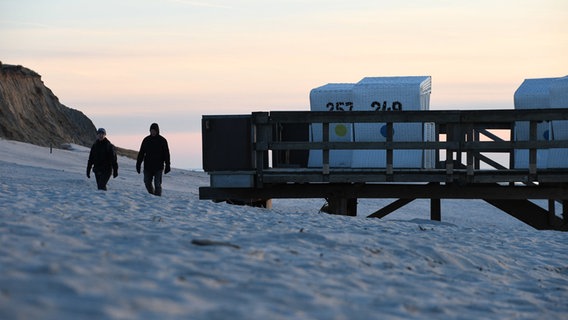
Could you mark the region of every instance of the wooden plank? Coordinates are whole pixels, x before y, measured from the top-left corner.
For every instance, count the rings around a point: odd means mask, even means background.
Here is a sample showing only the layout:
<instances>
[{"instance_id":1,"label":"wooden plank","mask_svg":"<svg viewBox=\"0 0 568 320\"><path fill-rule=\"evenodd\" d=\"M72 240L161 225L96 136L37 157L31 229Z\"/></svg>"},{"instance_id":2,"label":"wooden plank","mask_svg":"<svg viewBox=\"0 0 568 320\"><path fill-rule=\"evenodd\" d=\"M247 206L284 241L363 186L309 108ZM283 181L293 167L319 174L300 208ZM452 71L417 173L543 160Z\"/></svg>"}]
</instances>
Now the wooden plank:
<instances>
[{"instance_id":1,"label":"wooden plank","mask_svg":"<svg viewBox=\"0 0 568 320\"><path fill-rule=\"evenodd\" d=\"M324 111L272 111L270 114L270 121L273 123L320 123L327 122L331 123L338 122L361 123L403 122L434 122L438 121L443 122L459 122L460 118L460 111L402 111L392 112L360 111L330 112Z\"/></svg>"},{"instance_id":2,"label":"wooden plank","mask_svg":"<svg viewBox=\"0 0 568 320\"><path fill-rule=\"evenodd\" d=\"M327 176L327 182L334 183L357 183L386 182L388 175L385 168L378 168L374 170L337 170L332 168ZM321 168L318 170L276 171L271 169L263 171L264 181L267 183L295 183L324 182ZM485 170L475 170L472 183L518 182L519 183L527 183L529 180L528 170L496 170L489 169ZM447 171L442 169L430 170L403 170L395 168L390 178L390 182L442 182L446 181L447 175ZM568 183L568 172L555 170L553 171L543 169L538 171L535 181L543 182ZM457 178L461 176L465 177L466 171L462 169L452 169L452 175Z\"/></svg>"},{"instance_id":3,"label":"wooden plank","mask_svg":"<svg viewBox=\"0 0 568 320\"><path fill-rule=\"evenodd\" d=\"M322 150L325 149L350 150L361 149L371 149L378 150L391 148L394 149L434 149L457 148L460 146L455 142L434 142L412 141L400 141L382 142L378 141L368 142L340 142L336 141L324 142L294 142L286 141L282 142L274 141L268 144L268 148L272 150L293 150L316 149Z\"/></svg>"},{"instance_id":4,"label":"wooden plank","mask_svg":"<svg viewBox=\"0 0 568 320\"><path fill-rule=\"evenodd\" d=\"M489 165L499 170L508 170L508 168L485 156L478 152L473 152L473 153L475 157L476 158Z\"/></svg>"},{"instance_id":5,"label":"wooden plank","mask_svg":"<svg viewBox=\"0 0 568 320\"><path fill-rule=\"evenodd\" d=\"M568 148L568 140L537 140L533 141L485 141L481 142L477 141L471 142L466 142L463 147L463 151L472 150L482 152L508 152L514 149L538 149L561 148Z\"/></svg>"},{"instance_id":6,"label":"wooden plank","mask_svg":"<svg viewBox=\"0 0 568 320\"><path fill-rule=\"evenodd\" d=\"M459 143L454 141L443 141L439 142L431 141L394 141L388 142L384 141L362 142L358 141L350 142L341 142L337 141L323 142L305 142L284 141L280 142L270 142L265 148L273 150L287 150L324 149L352 150L359 149L374 149L379 150L391 148L404 150L407 149L419 149L423 150L434 149L459 149ZM529 149L534 148L539 149L562 148L568 148L568 140L538 140L536 141L477 141L465 142L462 147L464 151L472 150L482 152L508 152L514 149Z\"/></svg>"},{"instance_id":7,"label":"wooden plank","mask_svg":"<svg viewBox=\"0 0 568 320\"><path fill-rule=\"evenodd\" d=\"M487 128L480 128L476 127L475 130L480 133L493 140L494 141L505 141L505 140L498 136L494 134L487 130ZM477 139L478 141L480 140L478 139Z\"/></svg>"},{"instance_id":8,"label":"wooden plank","mask_svg":"<svg viewBox=\"0 0 568 320\"><path fill-rule=\"evenodd\" d=\"M568 191L567 186L503 186L495 184L479 184L458 186L450 184L436 185L418 185L387 183L383 184L340 184L315 183L311 184L277 184L273 185L265 184L263 188L220 188L200 187L199 192L200 199L229 199L234 198L238 199L257 198L269 199L274 198L351 198L399 198L404 194L404 198L439 199L561 199L565 197Z\"/></svg>"},{"instance_id":9,"label":"wooden plank","mask_svg":"<svg viewBox=\"0 0 568 320\"><path fill-rule=\"evenodd\" d=\"M348 111L342 112L310 111L274 111L270 112L269 123L307 123L340 122L361 123L384 122L421 122L454 123L502 124L504 129L510 127L510 122L521 121L531 121L568 120L568 109L540 109L514 110L510 109L508 110L441 110L419 111L378 112L374 111ZM487 127L497 129L499 127Z\"/></svg>"}]
</instances>

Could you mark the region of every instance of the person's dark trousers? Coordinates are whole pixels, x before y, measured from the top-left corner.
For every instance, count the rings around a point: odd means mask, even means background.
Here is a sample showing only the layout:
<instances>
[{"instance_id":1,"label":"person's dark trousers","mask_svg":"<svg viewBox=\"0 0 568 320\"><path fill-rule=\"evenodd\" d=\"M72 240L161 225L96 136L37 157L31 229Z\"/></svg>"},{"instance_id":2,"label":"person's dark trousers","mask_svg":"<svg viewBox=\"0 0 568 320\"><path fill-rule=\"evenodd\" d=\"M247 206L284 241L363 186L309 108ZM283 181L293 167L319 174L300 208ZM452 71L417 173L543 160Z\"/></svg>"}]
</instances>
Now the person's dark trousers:
<instances>
[{"instance_id":1,"label":"person's dark trousers","mask_svg":"<svg viewBox=\"0 0 568 320\"><path fill-rule=\"evenodd\" d=\"M162 190L161 186L162 182L162 170L155 171L155 172L147 170L144 170L144 180L145 186L147 190L150 194L155 194L153 195L161 196Z\"/></svg>"},{"instance_id":2,"label":"person's dark trousers","mask_svg":"<svg viewBox=\"0 0 568 320\"><path fill-rule=\"evenodd\" d=\"M111 176L112 172L112 170L108 170L110 171L95 171L95 176L97 184L98 189L101 190L107 190L107 188L106 186Z\"/></svg>"}]
</instances>

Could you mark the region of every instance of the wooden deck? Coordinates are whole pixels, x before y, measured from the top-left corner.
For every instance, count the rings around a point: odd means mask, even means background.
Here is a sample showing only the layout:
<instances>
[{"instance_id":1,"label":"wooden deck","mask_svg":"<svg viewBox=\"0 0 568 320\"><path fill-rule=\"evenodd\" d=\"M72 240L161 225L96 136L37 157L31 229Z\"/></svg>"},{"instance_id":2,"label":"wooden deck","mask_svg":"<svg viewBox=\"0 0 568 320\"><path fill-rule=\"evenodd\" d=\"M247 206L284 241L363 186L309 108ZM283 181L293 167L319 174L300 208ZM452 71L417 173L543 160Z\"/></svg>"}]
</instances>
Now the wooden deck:
<instances>
[{"instance_id":1,"label":"wooden deck","mask_svg":"<svg viewBox=\"0 0 568 320\"><path fill-rule=\"evenodd\" d=\"M424 111L358 112L262 112L236 116L202 116L203 140L203 165L211 180L210 186L200 188L200 198L219 201L228 200L258 204L274 198L324 198L328 200L327 211L334 214L356 215L358 198L394 198L398 200L368 216L383 217L415 199L431 199L431 219L441 220L440 199L482 199L537 229L568 230L568 158L566 167L550 168L538 162L538 151L556 149L568 149L568 140L537 140L537 125L551 121L568 120L568 109L539 109L535 110ZM373 123L385 125L387 135L384 141L362 141L344 142L330 141L329 128L332 123ZM334 150L384 150L384 165L370 168L339 168L330 165L330 153ZM402 123L418 123L434 129L432 141L393 141L393 126ZM398 168L394 156L396 150L433 150L434 158L429 166L414 168ZM322 166L307 167L309 150L322 150ZM522 141L513 139L516 125L522 123L529 126L529 139ZM529 159L525 167L515 167L515 150L526 150ZM320 123L322 140L315 142L309 142L309 127ZM530 199L547 199L549 204L548 210L534 205ZM562 203L562 212L555 212L556 202Z\"/></svg>"}]
</instances>

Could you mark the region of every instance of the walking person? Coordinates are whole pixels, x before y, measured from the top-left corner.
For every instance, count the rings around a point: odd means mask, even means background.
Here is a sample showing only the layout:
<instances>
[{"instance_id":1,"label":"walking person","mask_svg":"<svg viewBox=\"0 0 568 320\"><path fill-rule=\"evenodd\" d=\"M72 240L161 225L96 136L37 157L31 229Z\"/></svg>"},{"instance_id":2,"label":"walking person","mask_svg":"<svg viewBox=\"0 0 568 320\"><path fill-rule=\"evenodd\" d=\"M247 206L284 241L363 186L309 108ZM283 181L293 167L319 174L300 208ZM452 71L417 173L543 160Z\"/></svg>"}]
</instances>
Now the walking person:
<instances>
[{"instance_id":1,"label":"walking person","mask_svg":"<svg viewBox=\"0 0 568 320\"><path fill-rule=\"evenodd\" d=\"M90 152L86 172L87 178L90 178L91 168L95 174L98 190L107 190L106 186L112 174L115 179L118 175L118 168L117 157L114 145L106 138L106 130L100 127L97 131L97 139L92 146Z\"/></svg>"},{"instance_id":2,"label":"walking person","mask_svg":"<svg viewBox=\"0 0 568 320\"><path fill-rule=\"evenodd\" d=\"M140 175L142 162L144 162L144 183L148 192L157 196L161 196L162 192L162 171L165 175L170 172L170 154L167 140L162 136L160 135L158 123L152 123L150 127L150 134L143 139L137 158L136 169Z\"/></svg>"}]
</instances>

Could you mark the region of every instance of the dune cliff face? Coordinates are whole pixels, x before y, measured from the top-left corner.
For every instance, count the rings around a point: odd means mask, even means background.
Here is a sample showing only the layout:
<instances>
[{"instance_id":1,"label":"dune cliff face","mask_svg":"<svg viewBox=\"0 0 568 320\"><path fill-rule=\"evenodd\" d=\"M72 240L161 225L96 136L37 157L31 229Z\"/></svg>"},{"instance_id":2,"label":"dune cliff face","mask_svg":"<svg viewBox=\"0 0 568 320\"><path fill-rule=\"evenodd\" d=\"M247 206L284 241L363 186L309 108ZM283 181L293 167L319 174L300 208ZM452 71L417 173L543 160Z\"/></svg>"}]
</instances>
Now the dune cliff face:
<instances>
[{"instance_id":1,"label":"dune cliff face","mask_svg":"<svg viewBox=\"0 0 568 320\"><path fill-rule=\"evenodd\" d=\"M90 147L96 138L96 128L90 119L81 112L62 105L52 91L44 85L40 75L33 71L21 66L2 64L0 61L0 137L6 139L20 141L42 146L52 146L59 149L63 144L72 143Z\"/></svg>"}]
</instances>

